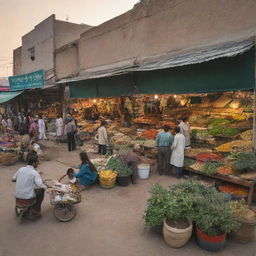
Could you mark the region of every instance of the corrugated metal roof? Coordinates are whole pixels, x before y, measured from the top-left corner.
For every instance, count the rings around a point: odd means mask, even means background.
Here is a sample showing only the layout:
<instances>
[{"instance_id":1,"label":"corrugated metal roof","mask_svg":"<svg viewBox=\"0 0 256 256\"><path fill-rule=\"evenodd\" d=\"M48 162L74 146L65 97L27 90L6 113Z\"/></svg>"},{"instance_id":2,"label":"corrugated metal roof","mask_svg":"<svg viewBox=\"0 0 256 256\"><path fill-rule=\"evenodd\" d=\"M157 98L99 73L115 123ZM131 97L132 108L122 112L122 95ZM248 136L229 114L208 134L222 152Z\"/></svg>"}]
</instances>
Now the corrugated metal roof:
<instances>
[{"instance_id":1,"label":"corrugated metal roof","mask_svg":"<svg viewBox=\"0 0 256 256\"><path fill-rule=\"evenodd\" d=\"M245 39L238 41L231 41L210 46L206 46L196 49L187 49L182 51L162 54L160 55L142 58L133 58L129 60L122 62L106 65L102 67L97 67L86 71L83 76L80 76L68 79L64 79L57 82L58 84L91 79L99 78L104 77L115 76L131 72L146 71L163 69L182 66L196 64L209 61L220 58L227 57L231 57L245 52L252 48L255 44L254 38L253 37Z\"/></svg>"}]
</instances>

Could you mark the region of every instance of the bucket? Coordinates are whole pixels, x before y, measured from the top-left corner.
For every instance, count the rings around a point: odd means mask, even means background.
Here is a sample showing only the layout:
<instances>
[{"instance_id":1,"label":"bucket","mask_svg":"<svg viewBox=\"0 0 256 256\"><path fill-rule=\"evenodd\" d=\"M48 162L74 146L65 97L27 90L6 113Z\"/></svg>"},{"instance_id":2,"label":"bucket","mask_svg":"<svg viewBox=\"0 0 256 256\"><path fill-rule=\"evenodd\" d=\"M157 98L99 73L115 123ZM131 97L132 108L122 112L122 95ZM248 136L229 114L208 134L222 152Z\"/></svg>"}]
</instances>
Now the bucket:
<instances>
[{"instance_id":1,"label":"bucket","mask_svg":"<svg viewBox=\"0 0 256 256\"><path fill-rule=\"evenodd\" d=\"M150 165L148 164L142 164L138 165L138 177L141 179L148 179L149 177Z\"/></svg>"}]
</instances>

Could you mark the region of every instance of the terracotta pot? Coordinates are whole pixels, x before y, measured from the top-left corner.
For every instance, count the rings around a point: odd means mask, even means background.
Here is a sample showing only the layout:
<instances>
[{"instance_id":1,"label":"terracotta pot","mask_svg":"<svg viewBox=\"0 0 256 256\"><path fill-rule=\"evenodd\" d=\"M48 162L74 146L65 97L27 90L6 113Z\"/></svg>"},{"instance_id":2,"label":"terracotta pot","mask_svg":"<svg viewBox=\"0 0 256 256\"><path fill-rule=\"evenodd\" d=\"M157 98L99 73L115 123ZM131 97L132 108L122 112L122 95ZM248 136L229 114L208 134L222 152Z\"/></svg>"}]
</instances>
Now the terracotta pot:
<instances>
[{"instance_id":1,"label":"terracotta pot","mask_svg":"<svg viewBox=\"0 0 256 256\"><path fill-rule=\"evenodd\" d=\"M189 240L192 234L192 225L190 222L190 226L184 229L182 229L174 228L168 225L164 219L163 231L164 239L166 243L173 247L178 248L179 248L185 245Z\"/></svg>"},{"instance_id":2,"label":"terracotta pot","mask_svg":"<svg viewBox=\"0 0 256 256\"><path fill-rule=\"evenodd\" d=\"M197 225L196 227L196 232L198 245L203 249L209 251L217 251L221 249L224 245L226 240L226 233L216 236L210 236L201 231Z\"/></svg>"}]
</instances>

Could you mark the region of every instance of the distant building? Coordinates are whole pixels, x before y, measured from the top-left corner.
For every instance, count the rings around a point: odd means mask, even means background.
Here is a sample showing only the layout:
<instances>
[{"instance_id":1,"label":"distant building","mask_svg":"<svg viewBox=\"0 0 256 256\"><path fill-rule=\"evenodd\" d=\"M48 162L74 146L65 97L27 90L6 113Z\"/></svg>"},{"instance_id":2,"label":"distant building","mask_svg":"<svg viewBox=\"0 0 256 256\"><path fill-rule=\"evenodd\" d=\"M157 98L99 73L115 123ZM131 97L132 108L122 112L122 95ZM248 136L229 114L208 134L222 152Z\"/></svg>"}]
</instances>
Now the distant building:
<instances>
[{"instance_id":1,"label":"distant building","mask_svg":"<svg viewBox=\"0 0 256 256\"><path fill-rule=\"evenodd\" d=\"M70 64L65 62L58 63L58 67L56 69L55 52L56 50L63 47L71 42L80 38L80 34L92 28L91 26L83 24L76 24L64 21L56 20L55 15L51 15L51 16L44 20L34 27L34 29L22 37L22 46L18 48L13 51L13 75L19 75L28 73L33 72L39 70L44 70L45 76L46 85L54 85L56 80L56 75L59 71L58 72L58 68L63 69L63 67L67 66ZM67 76L70 74L63 74L63 76ZM69 70L66 71L69 73Z\"/></svg>"}]
</instances>

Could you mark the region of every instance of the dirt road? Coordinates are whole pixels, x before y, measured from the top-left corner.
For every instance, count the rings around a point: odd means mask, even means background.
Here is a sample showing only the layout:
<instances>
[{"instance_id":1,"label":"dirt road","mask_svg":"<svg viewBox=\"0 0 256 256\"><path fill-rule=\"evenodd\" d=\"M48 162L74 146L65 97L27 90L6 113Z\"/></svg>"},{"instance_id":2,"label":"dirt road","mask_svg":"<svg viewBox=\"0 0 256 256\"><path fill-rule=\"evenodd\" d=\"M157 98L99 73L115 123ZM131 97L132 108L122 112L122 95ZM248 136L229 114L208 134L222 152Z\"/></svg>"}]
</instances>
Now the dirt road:
<instances>
[{"instance_id":1,"label":"dirt road","mask_svg":"<svg viewBox=\"0 0 256 256\"><path fill-rule=\"evenodd\" d=\"M77 206L77 215L75 219L67 223L58 222L53 215L52 209L47 194L43 204L42 218L34 222L26 222L19 224L14 212L14 202L13 193L15 184L11 183L11 177L22 164L16 164L15 166L5 167L0 167L0 203L1 207L0 216L1 223L0 234L0 256L29 256L33 255L40 256L80 256L84 255L89 256L114 256L118 255L127 256L165 256L175 255L186 256L184 255L197 256L214 255L200 249L193 238L186 246L180 249L174 249L165 244L161 236L144 229L144 225L142 217L148 195L148 191L152 184L159 182L166 186L177 182L176 179L169 176L159 176L155 174L148 180L139 180L138 184L127 187L116 187L110 190L105 190L100 188L96 185L86 191L82 192L82 203ZM54 160L46 162L42 162L39 168L44 174L43 178L51 178L56 179L66 172L67 167L64 163L71 166L79 164L78 155L79 151L69 153L62 147L58 148L59 157ZM222 252L213 254L224 256L256 256L255 244L251 244L243 245L235 243L229 240Z\"/></svg>"}]
</instances>

